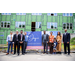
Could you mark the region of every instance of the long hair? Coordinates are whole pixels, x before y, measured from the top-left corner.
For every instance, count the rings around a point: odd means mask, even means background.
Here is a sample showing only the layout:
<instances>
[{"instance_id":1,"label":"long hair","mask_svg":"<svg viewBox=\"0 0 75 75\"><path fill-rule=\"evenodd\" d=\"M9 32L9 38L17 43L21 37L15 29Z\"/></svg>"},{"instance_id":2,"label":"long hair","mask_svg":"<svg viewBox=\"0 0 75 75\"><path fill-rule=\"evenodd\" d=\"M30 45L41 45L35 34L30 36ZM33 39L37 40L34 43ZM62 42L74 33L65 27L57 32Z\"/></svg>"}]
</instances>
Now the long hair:
<instances>
[{"instance_id":1,"label":"long hair","mask_svg":"<svg viewBox=\"0 0 75 75\"><path fill-rule=\"evenodd\" d=\"M59 31L59 35L58 32L57 31L57 37L58 35L61 37L61 33Z\"/></svg>"}]
</instances>

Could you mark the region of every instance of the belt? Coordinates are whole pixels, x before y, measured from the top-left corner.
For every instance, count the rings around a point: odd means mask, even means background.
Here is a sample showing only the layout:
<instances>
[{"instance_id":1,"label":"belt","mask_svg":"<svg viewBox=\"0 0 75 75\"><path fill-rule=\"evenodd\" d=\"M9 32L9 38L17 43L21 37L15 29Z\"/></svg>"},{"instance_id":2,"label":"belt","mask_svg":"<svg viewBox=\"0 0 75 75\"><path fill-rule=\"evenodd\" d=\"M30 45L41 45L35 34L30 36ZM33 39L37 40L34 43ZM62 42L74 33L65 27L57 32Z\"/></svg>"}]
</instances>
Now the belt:
<instances>
[{"instance_id":1,"label":"belt","mask_svg":"<svg viewBox=\"0 0 75 75\"><path fill-rule=\"evenodd\" d=\"M13 41L9 41L7 42L11 42Z\"/></svg>"}]
</instances>

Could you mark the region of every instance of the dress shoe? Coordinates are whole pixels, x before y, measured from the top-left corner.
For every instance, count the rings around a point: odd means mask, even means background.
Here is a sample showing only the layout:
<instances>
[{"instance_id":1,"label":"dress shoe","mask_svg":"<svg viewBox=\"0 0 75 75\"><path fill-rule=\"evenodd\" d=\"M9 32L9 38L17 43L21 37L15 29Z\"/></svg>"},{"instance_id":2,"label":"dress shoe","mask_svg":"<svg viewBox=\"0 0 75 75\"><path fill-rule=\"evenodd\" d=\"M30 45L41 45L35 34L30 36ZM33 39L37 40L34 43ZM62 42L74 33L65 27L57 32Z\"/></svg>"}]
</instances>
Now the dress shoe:
<instances>
[{"instance_id":1,"label":"dress shoe","mask_svg":"<svg viewBox=\"0 0 75 75\"><path fill-rule=\"evenodd\" d=\"M19 54L18 55L19 57Z\"/></svg>"},{"instance_id":2,"label":"dress shoe","mask_svg":"<svg viewBox=\"0 0 75 75\"><path fill-rule=\"evenodd\" d=\"M21 55L26 55L24 53Z\"/></svg>"},{"instance_id":3,"label":"dress shoe","mask_svg":"<svg viewBox=\"0 0 75 75\"><path fill-rule=\"evenodd\" d=\"M10 53L13 54L13 52Z\"/></svg>"},{"instance_id":4,"label":"dress shoe","mask_svg":"<svg viewBox=\"0 0 75 75\"><path fill-rule=\"evenodd\" d=\"M46 54L48 54L47 52Z\"/></svg>"},{"instance_id":5,"label":"dress shoe","mask_svg":"<svg viewBox=\"0 0 75 75\"><path fill-rule=\"evenodd\" d=\"M5 54L8 55L10 53Z\"/></svg>"}]
</instances>

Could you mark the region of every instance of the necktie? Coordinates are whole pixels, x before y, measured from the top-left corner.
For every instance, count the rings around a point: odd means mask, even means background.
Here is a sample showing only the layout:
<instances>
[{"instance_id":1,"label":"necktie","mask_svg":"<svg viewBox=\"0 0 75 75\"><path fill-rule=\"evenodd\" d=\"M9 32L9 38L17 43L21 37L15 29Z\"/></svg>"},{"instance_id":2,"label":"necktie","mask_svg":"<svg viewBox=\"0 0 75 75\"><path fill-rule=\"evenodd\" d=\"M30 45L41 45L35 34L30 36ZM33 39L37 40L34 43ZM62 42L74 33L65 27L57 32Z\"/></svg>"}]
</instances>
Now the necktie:
<instances>
[{"instance_id":1,"label":"necktie","mask_svg":"<svg viewBox=\"0 0 75 75\"><path fill-rule=\"evenodd\" d=\"M22 33L21 35L21 41L22 39Z\"/></svg>"},{"instance_id":2,"label":"necktie","mask_svg":"<svg viewBox=\"0 0 75 75\"><path fill-rule=\"evenodd\" d=\"M11 42L12 40L12 34L11 36Z\"/></svg>"}]
</instances>

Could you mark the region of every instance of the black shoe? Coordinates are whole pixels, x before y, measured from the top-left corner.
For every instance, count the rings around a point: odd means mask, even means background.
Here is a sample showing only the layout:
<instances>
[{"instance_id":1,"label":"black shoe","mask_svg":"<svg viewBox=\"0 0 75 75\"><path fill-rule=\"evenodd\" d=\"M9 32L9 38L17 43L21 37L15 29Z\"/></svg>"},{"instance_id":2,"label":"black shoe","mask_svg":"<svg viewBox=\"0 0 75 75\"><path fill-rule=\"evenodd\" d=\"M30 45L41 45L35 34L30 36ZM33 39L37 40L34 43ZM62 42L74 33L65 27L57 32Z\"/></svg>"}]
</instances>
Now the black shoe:
<instances>
[{"instance_id":1,"label":"black shoe","mask_svg":"<svg viewBox=\"0 0 75 75\"><path fill-rule=\"evenodd\" d=\"M24 53L21 55L26 55Z\"/></svg>"},{"instance_id":2,"label":"black shoe","mask_svg":"<svg viewBox=\"0 0 75 75\"><path fill-rule=\"evenodd\" d=\"M19 57L19 54L18 55Z\"/></svg>"},{"instance_id":3,"label":"black shoe","mask_svg":"<svg viewBox=\"0 0 75 75\"><path fill-rule=\"evenodd\" d=\"M15 55L17 53L12 54Z\"/></svg>"},{"instance_id":4,"label":"black shoe","mask_svg":"<svg viewBox=\"0 0 75 75\"><path fill-rule=\"evenodd\" d=\"M61 54L61 52L58 53Z\"/></svg>"},{"instance_id":5,"label":"black shoe","mask_svg":"<svg viewBox=\"0 0 75 75\"><path fill-rule=\"evenodd\" d=\"M68 55L70 55L69 53Z\"/></svg>"}]
</instances>

